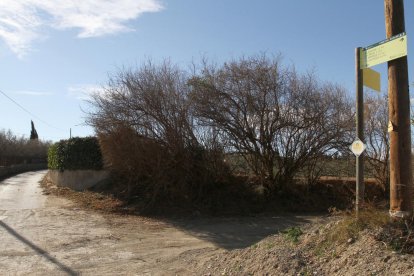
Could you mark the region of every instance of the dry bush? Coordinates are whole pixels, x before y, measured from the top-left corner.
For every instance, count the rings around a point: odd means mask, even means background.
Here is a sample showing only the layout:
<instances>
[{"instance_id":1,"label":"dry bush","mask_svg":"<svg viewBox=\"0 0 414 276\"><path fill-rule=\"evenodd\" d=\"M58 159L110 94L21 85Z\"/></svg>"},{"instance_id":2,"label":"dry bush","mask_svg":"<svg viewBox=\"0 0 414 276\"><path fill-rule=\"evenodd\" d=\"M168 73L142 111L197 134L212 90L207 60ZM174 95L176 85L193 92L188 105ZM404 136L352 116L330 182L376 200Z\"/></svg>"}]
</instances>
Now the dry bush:
<instances>
[{"instance_id":1,"label":"dry bush","mask_svg":"<svg viewBox=\"0 0 414 276\"><path fill-rule=\"evenodd\" d=\"M100 139L104 157L108 165L126 181L127 193L128 198L134 195L139 195L147 207L153 206L157 203L175 202L181 204L192 204L202 197L208 196L205 192L224 179L230 174L223 162L222 153L218 147L207 148L205 143L201 143L197 136L195 122L188 99L188 89L185 73L167 62L155 67L151 62L147 62L135 71L123 71L111 79L104 94L95 94L91 103L94 107L94 112L89 114L89 122L96 130Z\"/></svg>"},{"instance_id":2,"label":"dry bush","mask_svg":"<svg viewBox=\"0 0 414 276\"><path fill-rule=\"evenodd\" d=\"M105 166L108 167L123 178L126 190L124 195L128 198L138 193L142 195L154 195L155 191L150 191L150 189L156 189L155 185L148 185L148 181L163 183L164 172L162 166L166 161L163 156L163 149L154 141L139 135L132 128L126 127L120 127L112 132L99 135L99 140L104 158Z\"/></svg>"},{"instance_id":3,"label":"dry bush","mask_svg":"<svg viewBox=\"0 0 414 276\"><path fill-rule=\"evenodd\" d=\"M255 175L259 176L269 192L273 193L292 181L299 171L308 168L309 179L313 181L318 177L316 162L322 157L331 154L349 144L349 132L354 126L352 103L346 96L344 89L332 84L319 82L313 74L300 75L294 69L284 68L281 64L279 58L270 58L266 56L243 58L218 66L205 64L200 74L192 78L189 82L192 87L192 98L196 115L202 124L217 129L220 141L227 146L228 151L236 152L244 158L250 169Z\"/></svg>"},{"instance_id":4,"label":"dry bush","mask_svg":"<svg viewBox=\"0 0 414 276\"><path fill-rule=\"evenodd\" d=\"M221 154L201 148L187 148L178 153L169 151L165 146L152 139L142 136L129 127L119 127L115 132L98 135L106 165L114 171L124 182L119 183L123 195L128 200L138 197L142 206L142 210L152 208L156 205L164 205L173 204L184 207L207 202L219 185L223 185L229 181L229 171L225 169L225 165L219 160Z\"/></svg>"},{"instance_id":5,"label":"dry bush","mask_svg":"<svg viewBox=\"0 0 414 276\"><path fill-rule=\"evenodd\" d=\"M108 166L123 177L127 199L137 195L150 207L159 202L202 203L216 205L243 197L250 191L246 181L237 185L227 164L235 162L240 165L237 169L244 169L244 173L238 176L254 175L255 185L261 187L264 195L272 197L288 190L286 186L298 178L306 177L309 183L316 183L321 171L320 161L340 150L347 148L351 141L349 133L354 127L352 102L346 97L344 89L334 84L320 82L313 74L298 74L294 69L282 67L279 58L259 57L244 58L217 66L205 64L199 73L190 75L168 62L157 65L147 62L135 70L123 70L111 78L103 93L95 94L91 101L93 111L89 113L88 123L94 127L100 139L104 156Z\"/></svg>"}]
</instances>

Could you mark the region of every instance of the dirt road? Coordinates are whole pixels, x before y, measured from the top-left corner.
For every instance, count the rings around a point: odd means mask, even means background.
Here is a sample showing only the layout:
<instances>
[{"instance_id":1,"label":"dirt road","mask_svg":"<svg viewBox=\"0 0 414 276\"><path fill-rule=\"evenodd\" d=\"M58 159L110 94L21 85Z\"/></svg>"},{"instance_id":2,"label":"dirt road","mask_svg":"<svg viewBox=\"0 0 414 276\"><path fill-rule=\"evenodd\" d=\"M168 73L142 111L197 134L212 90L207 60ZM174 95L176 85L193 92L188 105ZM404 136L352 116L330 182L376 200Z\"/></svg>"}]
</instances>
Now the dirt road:
<instances>
[{"instance_id":1,"label":"dirt road","mask_svg":"<svg viewBox=\"0 0 414 276\"><path fill-rule=\"evenodd\" d=\"M264 238L290 226L305 223L315 218L310 216L270 216L234 218L155 219L133 216L105 215L80 209L71 202L51 195L43 195L39 183L46 171L25 173L0 182L0 275L177 275L197 275L197 269L218 252L251 246Z\"/></svg>"}]
</instances>

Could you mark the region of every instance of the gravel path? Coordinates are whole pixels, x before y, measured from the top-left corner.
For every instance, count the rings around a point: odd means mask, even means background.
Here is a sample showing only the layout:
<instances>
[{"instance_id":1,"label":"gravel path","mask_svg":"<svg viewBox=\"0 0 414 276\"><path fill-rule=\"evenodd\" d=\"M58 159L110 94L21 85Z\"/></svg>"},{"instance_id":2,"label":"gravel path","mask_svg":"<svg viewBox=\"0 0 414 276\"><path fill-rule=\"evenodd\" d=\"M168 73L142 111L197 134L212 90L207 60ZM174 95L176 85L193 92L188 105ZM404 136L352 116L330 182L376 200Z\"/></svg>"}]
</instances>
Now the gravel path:
<instances>
[{"instance_id":1,"label":"gravel path","mask_svg":"<svg viewBox=\"0 0 414 276\"><path fill-rule=\"evenodd\" d=\"M38 183L47 171L25 173L0 182L0 275L177 275L199 275L197 268L208 262L212 256L234 249L242 249L248 247L273 234L289 226L303 224L316 218L312 216L269 216L234 218L165 219L161 220L134 216L106 215L78 208L70 201L50 195L43 195Z\"/></svg>"}]
</instances>

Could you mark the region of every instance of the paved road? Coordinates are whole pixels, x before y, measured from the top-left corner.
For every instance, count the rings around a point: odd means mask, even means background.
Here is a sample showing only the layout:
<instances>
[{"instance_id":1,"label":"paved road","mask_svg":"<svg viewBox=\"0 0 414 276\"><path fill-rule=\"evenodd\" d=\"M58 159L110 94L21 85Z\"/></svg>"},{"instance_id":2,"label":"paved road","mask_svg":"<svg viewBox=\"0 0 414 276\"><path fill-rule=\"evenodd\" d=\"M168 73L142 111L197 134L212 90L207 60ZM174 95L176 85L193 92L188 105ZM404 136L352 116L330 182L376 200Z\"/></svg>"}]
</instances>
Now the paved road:
<instances>
[{"instance_id":1,"label":"paved road","mask_svg":"<svg viewBox=\"0 0 414 276\"><path fill-rule=\"evenodd\" d=\"M277 216L246 218L208 218L160 220L134 216L104 215L80 209L69 201L49 195L43 195L38 183L46 173L46 171L25 173L0 182L0 275L171 275L197 275L197 269L218 252L251 246L262 239L289 226L303 223L315 218L310 216Z\"/></svg>"},{"instance_id":2,"label":"paved road","mask_svg":"<svg viewBox=\"0 0 414 276\"><path fill-rule=\"evenodd\" d=\"M46 200L46 196L42 194L42 190L37 183L39 183L47 171L42 171L38 172L32 172L24 173L0 182L0 210L14 210L33 209L40 208L44 206Z\"/></svg>"}]
</instances>

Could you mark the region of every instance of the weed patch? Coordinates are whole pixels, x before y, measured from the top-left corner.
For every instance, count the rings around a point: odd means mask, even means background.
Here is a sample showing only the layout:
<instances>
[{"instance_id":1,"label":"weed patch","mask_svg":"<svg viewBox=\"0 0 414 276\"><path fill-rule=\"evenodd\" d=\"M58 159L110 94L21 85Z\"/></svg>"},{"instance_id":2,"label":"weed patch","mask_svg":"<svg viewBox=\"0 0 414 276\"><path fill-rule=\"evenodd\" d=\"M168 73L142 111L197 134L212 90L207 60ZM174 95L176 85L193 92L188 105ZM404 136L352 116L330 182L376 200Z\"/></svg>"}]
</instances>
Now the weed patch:
<instances>
[{"instance_id":1,"label":"weed patch","mask_svg":"<svg viewBox=\"0 0 414 276\"><path fill-rule=\"evenodd\" d=\"M303 231L298 227L290 227L283 231L282 232L287 240L292 241L290 242L296 243L299 241L299 237L303 234Z\"/></svg>"}]
</instances>

